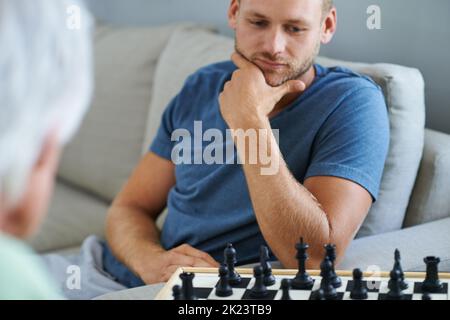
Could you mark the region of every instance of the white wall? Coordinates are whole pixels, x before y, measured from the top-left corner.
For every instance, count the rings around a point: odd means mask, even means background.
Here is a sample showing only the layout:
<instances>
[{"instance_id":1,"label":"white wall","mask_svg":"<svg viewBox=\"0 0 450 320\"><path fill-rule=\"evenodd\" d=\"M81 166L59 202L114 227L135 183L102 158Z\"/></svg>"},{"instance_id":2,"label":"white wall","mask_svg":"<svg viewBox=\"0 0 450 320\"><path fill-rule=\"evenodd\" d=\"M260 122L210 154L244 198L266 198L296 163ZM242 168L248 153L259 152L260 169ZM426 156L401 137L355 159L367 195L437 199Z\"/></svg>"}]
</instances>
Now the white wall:
<instances>
[{"instance_id":1,"label":"white wall","mask_svg":"<svg viewBox=\"0 0 450 320\"><path fill-rule=\"evenodd\" d=\"M430 1L412 0L335 0L338 11L339 28L333 43L323 48L321 54L340 59L369 62L388 62L419 68L422 72L426 81L427 127L450 133L450 61L450 0L434 0ZM179 21L195 21L216 25L224 34L233 35L227 27L226 12L230 0L87 0L98 18L117 24L134 25L157 25ZM380 6L382 29L370 31L366 28L367 7L373 4Z\"/></svg>"}]
</instances>

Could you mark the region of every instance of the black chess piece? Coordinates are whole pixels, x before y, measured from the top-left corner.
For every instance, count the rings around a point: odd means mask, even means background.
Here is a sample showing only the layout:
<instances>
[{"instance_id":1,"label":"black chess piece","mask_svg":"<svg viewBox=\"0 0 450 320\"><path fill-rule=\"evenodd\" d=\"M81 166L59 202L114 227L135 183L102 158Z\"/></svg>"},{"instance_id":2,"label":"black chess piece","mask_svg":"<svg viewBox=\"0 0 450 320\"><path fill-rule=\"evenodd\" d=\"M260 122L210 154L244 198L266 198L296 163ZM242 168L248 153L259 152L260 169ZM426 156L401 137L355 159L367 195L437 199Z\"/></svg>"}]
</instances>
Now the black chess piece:
<instances>
[{"instance_id":1,"label":"black chess piece","mask_svg":"<svg viewBox=\"0 0 450 320\"><path fill-rule=\"evenodd\" d=\"M184 272L180 274L180 278L182 281L182 288L181 286L182 292L182 296L184 300L197 300L197 298L195 295L193 284L193 280L195 276L194 273L190 273Z\"/></svg>"},{"instance_id":2,"label":"black chess piece","mask_svg":"<svg viewBox=\"0 0 450 320\"><path fill-rule=\"evenodd\" d=\"M291 287L291 280L287 279L282 279L281 284L282 295L280 300L292 300L290 296L289 291Z\"/></svg>"},{"instance_id":3,"label":"black chess piece","mask_svg":"<svg viewBox=\"0 0 450 320\"><path fill-rule=\"evenodd\" d=\"M393 269L390 273L390 281L389 279L388 286L389 290L386 296L388 300L402 300L404 297L401 287L401 275L399 270L395 269Z\"/></svg>"},{"instance_id":4,"label":"black chess piece","mask_svg":"<svg viewBox=\"0 0 450 320\"><path fill-rule=\"evenodd\" d=\"M313 292L312 291L311 300L326 300L325 297L325 295L323 289L319 288L319 289Z\"/></svg>"},{"instance_id":5,"label":"black chess piece","mask_svg":"<svg viewBox=\"0 0 450 320\"><path fill-rule=\"evenodd\" d=\"M338 288L342 285L342 281L341 280L337 275L335 271L336 250L336 246L333 244L327 244L326 246L325 244L326 255L329 259L332 265L332 277L331 282L334 288Z\"/></svg>"},{"instance_id":6,"label":"black chess piece","mask_svg":"<svg viewBox=\"0 0 450 320\"><path fill-rule=\"evenodd\" d=\"M400 277L401 281L400 282L400 286L402 290L406 290L408 288L408 284L407 283L404 279L404 273L401 266L401 261L400 252L397 248L395 251L394 257L395 255L395 260L394 264L393 269L398 270L400 273Z\"/></svg>"},{"instance_id":7,"label":"black chess piece","mask_svg":"<svg viewBox=\"0 0 450 320\"><path fill-rule=\"evenodd\" d=\"M255 283L252 289L251 288L250 296L253 298L260 299L266 297L268 294L267 288L264 284L264 276L262 267L258 265L254 267L254 273Z\"/></svg>"},{"instance_id":8,"label":"black chess piece","mask_svg":"<svg viewBox=\"0 0 450 320\"><path fill-rule=\"evenodd\" d=\"M424 257L424 261L426 264L426 277L422 284L422 291L430 293L440 293L443 288L443 286L439 279L438 266L441 260L437 257L432 256Z\"/></svg>"},{"instance_id":9,"label":"black chess piece","mask_svg":"<svg viewBox=\"0 0 450 320\"><path fill-rule=\"evenodd\" d=\"M325 300L336 300L338 295L337 294L336 290L332 283L333 275L332 264L328 256L323 260L320 267L321 271L321 273L320 274L322 278L321 282L320 287L323 291Z\"/></svg>"},{"instance_id":10,"label":"black chess piece","mask_svg":"<svg viewBox=\"0 0 450 320\"><path fill-rule=\"evenodd\" d=\"M425 291L426 292L423 292L422 296L422 300L432 300L432 299L429 293Z\"/></svg>"},{"instance_id":11,"label":"black chess piece","mask_svg":"<svg viewBox=\"0 0 450 320\"><path fill-rule=\"evenodd\" d=\"M300 242L296 244L297 252L296 257L298 261L298 271L295 277L291 282L292 288L297 289L305 290L306 289L311 289L313 285L314 281L306 271L306 267L305 265L308 258L308 254L306 252L309 247L309 244L304 243L303 238L300 238Z\"/></svg>"},{"instance_id":12,"label":"black chess piece","mask_svg":"<svg viewBox=\"0 0 450 320\"><path fill-rule=\"evenodd\" d=\"M361 270L359 269L354 269L353 272L353 287L350 294L350 298L356 300L364 300L368 299L368 291L365 283L363 280L363 274Z\"/></svg>"},{"instance_id":13,"label":"black chess piece","mask_svg":"<svg viewBox=\"0 0 450 320\"><path fill-rule=\"evenodd\" d=\"M224 251L224 258L228 269L228 273L229 283L231 286L235 286L239 285L242 281L242 280L241 276L237 273L235 269L235 265L237 261L236 255L236 251L231 243L229 243Z\"/></svg>"},{"instance_id":14,"label":"black chess piece","mask_svg":"<svg viewBox=\"0 0 450 320\"><path fill-rule=\"evenodd\" d=\"M181 287L179 285L175 285L174 287L173 285L172 292L174 300L182 300Z\"/></svg>"},{"instance_id":15,"label":"black chess piece","mask_svg":"<svg viewBox=\"0 0 450 320\"><path fill-rule=\"evenodd\" d=\"M219 269L219 281L216 287L216 295L219 297L227 297L233 294L232 288L229 283L229 279L228 276L229 272L227 267L225 266L227 265L222 265Z\"/></svg>"},{"instance_id":16,"label":"black chess piece","mask_svg":"<svg viewBox=\"0 0 450 320\"><path fill-rule=\"evenodd\" d=\"M268 246L261 246L260 249L260 263L263 270L264 278L264 285L266 286L270 286L274 284L275 284L275 278L272 273L272 268L270 263L268 260L270 259L269 255L269 251L267 247Z\"/></svg>"}]
</instances>

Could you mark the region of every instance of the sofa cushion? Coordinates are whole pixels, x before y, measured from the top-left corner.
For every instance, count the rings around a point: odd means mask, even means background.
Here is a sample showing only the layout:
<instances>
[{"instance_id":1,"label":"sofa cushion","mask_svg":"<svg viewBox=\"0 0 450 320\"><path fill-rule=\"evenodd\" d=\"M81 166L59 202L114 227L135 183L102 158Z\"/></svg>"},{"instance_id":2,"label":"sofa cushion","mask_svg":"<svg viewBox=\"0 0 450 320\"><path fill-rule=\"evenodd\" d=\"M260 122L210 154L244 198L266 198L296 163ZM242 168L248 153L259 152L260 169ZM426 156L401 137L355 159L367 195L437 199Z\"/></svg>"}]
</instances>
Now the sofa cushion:
<instances>
[{"instance_id":1,"label":"sofa cushion","mask_svg":"<svg viewBox=\"0 0 450 320\"><path fill-rule=\"evenodd\" d=\"M449 198L450 192L450 185L449 181L450 173L450 135L448 134L427 129L425 133L425 140L424 153L407 212L404 224L404 227L409 227L445 218L450 217L450 202Z\"/></svg>"},{"instance_id":2,"label":"sofa cushion","mask_svg":"<svg viewBox=\"0 0 450 320\"><path fill-rule=\"evenodd\" d=\"M318 57L317 62L326 66L341 65L371 77L381 86L385 95L389 111L391 136L389 153L380 189L379 198L370 211L357 236L364 236L396 230L401 228L417 172L422 153L424 136L424 85L422 77L418 70L395 65L353 63ZM159 61L155 75L154 91L158 93L153 95L152 104L149 121L150 133L147 133L147 138L153 136L159 125L161 114L170 101L180 90L186 78L201 67L216 62L229 59L234 49L234 40L208 31L190 28L178 30L173 34Z\"/></svg>"},{"instance_id":3,"label":"sofa cushion","mask_svg":"<svg viewBox=\"0 0 450 320\"><path fill-rule=\"evenodd\" d=\"M46 218L38 234L30 240L30 243L35 250L39 252L45 252L69 248L70 247L79 246L86 237L93 234L103 237L104 233L104 223L108 207L108 203L90 195L72 186L68 185L58 180L55 186L54 195Z\"/></svg>"},{"instance_id":4,"label":"sofa cushion","mask_svg":"<svg viewBox=\"0 0 450 320\"><path fill-rule=\"evenodd\" d=\"M141 156L141 150L146 128L146 122L152 89L154 72L157 61L171 34L179 25L148 28L125 28L106 26L99 27L95 36L95 90L91 108L86 116L78 134L66 148L62 157L58 175L68 182L109 200L113 199L129 175Z\"/></svg>"},{"instance_id":5,"label":"sofa cushion","mask_svg":"<svg viewBox=\"0 0 450 320\"><path fill-rule=\"evenodd\" d=\"M372 207L357 236L367 236L401 229L403 224L410 197L413 189L423 152L424 140L425 113L424 81L420 72L416 69L390 64L373 64L355 63L322 58L316 61L326 66L340 65L369 76L381 86L385 96L388 108L390 124L390 146L383 176L378 200Z\"/></svg>"}]
</instances>

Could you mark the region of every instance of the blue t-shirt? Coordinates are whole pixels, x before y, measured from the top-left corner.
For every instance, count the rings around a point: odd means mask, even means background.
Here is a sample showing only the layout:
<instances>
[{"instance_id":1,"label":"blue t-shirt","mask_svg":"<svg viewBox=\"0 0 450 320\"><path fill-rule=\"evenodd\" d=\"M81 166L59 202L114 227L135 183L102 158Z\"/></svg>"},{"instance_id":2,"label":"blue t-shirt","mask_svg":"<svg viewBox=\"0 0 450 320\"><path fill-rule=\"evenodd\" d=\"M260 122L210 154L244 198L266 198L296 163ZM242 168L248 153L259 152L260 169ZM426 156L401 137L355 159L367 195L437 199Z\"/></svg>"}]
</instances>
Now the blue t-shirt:
<instances>
[{"instance_id":1,"label":"blue t-shirt","mask_svg":"<svg viewBox=\"0 0 450 320\"><path fill-rule=\"evenodd\" d=\"M171 102L162 116L162 123L149 150L164 158L172 160L172 151L182 140L172 141L172 133L177 129L183 129L192 135L192 163L177 164L175 169L176 183L168 195L168 214L162 232L161 243L166 250L186 243L209 253L218 261L223 261L223 251L227 243L233 243L237 251L238 264L259 261L259 247L266 244L256 221L242 167L235 158L231 164L194 164L195 153L200 154L212 143L223 143L219 141L204 141L194 146L195 130L200 131L197 121L201 121L201 132L205 133L209 129L219 129L225 138L228 127L220 112L218 97L236 67L230 60L202 68L187 79L182 90ZM385 101L380 87L368 78L341 67L327 68L315 64L316 77L311 86L292 103L270 120L272 129L279 129L279 144L283 157L294 177L301 183L311 176L335 176L355 182L365 188L375 201L377 197L389 142L389 125ZM225 140L222 147L227 148Z\"/></svg>"}]
</instances>

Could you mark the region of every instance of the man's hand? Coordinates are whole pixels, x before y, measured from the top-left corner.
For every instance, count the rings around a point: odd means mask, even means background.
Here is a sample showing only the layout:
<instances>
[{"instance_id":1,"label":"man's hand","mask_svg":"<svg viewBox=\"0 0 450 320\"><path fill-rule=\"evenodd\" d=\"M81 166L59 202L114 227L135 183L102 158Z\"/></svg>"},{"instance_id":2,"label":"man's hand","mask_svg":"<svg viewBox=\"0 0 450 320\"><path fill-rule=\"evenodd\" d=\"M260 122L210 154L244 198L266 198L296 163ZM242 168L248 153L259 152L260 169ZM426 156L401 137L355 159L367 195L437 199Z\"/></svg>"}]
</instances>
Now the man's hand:
<instances>
[{"instance_id":1,"label":"man's hand","mask_svg":"<svg viewBox=\"0 0 450 320\"><path fill-rule=\"evenodd\" d=\"M176 271L178 267L212 267L219 268L219 263L214 260L210 255L187 244L184 244L180 246L168 251L162 249L153 251L143 262L145 264L138 274L146 284L153 284L168 281L172 274Z\"/></svg>"},{"instance_id":2,"label":"man's hand","mask_svg":"<svg viewBox=\"0 0 450 320\"><path fill-rule=\"evenodd\" d=\"M266 119L277 103L287 94L300 92L305 90L305 83L299 80L291 80L278 87L272 87L267 84L263 73L257 66L246 59L241 54L234 52L231 59L239 69L234 72L231 80L226 83L223 91L219 97L220 109L223 117L227 123L231 128L238 126L242 120L246 120L253 119L258 120Z\"/></svg>"}]
</instances>

